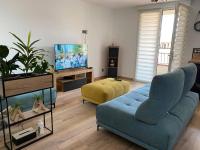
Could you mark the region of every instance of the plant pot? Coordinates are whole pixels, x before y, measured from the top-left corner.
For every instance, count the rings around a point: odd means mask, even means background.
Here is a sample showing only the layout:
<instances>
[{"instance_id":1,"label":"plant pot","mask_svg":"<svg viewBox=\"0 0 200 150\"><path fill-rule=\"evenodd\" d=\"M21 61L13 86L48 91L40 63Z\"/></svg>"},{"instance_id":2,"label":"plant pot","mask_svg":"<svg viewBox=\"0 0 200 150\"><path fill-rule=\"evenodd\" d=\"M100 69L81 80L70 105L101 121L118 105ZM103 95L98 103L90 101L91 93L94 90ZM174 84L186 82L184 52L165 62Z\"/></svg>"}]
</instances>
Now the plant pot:
<instances>
[{"instance_id":1,"label":"plant pot","mask_svg":"<svg viewBox=\"0 0 200 150\"><path fill-rule=\"evenodd\" d=\"M21 118L24 119L24 116L20 108L18 107L16 108L10 108L12 109L10 113L10 117L12 118L9 118L13 121L18 121L20 117Z\"/></svg>"},{"instance_id":2,"label":"plant pot","mask_svg":"<svg viewBox=\"0 0 200 150\"><path fill-rule=\"evenodd\" d=\"M33 105L32 111L36 113L45 112L43 111L48 111L48 108L44 107L46 106L44 105L42 100L38 100L38 102L36 99Z\"/></svg>"},{"instance_id":3,"label":"plant pot","mask_svg":"<svg viewBox=\"0 0 200 150\"><path fill-rule=\"evenodd\" d=\"M17 95L29 92L37 91L38 90L48 88L52 88L53 86L53 74L48 73L42 74L37 74L37 75L30 73L32 74L21 74L16 77L1 78L0 81L0 95L2 95L4 97L8 97Z\"/></svg>"}]
</instances>

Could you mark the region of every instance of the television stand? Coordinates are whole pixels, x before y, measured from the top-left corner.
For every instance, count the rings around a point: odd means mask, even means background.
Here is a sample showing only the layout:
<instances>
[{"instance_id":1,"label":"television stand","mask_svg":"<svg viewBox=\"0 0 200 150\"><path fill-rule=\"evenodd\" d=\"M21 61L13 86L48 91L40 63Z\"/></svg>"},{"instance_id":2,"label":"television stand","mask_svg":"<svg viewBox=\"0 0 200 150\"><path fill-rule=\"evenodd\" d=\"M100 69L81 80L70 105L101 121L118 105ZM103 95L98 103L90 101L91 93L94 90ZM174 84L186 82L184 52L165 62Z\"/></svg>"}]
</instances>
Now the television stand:
<instances>
[{"instance_id":1,"label":"television stand","mask_svg":"<svg viewBox=\"0 0 200 150\"><path fill-rule=\"evenodd\" d=\"M83 85L89 83L93 82L93 69L91 68L80 68L76 69L71 69L53 72L54 76L54 86L58 91L62 91L63 92L79 88Z\"/></svg>"}]
</instances>

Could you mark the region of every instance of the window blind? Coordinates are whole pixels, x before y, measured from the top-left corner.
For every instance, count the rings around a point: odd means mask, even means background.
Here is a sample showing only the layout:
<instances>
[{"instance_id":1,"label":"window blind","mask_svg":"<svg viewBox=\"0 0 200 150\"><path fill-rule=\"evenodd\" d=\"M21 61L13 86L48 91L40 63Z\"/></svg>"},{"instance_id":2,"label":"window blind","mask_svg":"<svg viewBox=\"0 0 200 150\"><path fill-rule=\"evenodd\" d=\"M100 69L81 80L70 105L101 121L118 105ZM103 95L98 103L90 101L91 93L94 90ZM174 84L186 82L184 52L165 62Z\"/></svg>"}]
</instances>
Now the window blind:
<instances>
[{"instance_id":1,"label":"window blind","mask_svg":"<svg viewBox=\"0 0 200 150\"><path fill-rule=\"evenodd\" d=\"M157 55L158 51L159 38L161 22L161 12L160 10L157 10L153 11L149 11L141 12L139 18L139 26L138 41L137 52L136 67L136 71L135 78L137 81L150 82L155 74L156 70Z\"/></svg>"},{"instance_id":2,"label":"window blind","mask_svg":"<svg viewBox=\"0 0 200 150\"><path fill-rule=\"evenodd\" d=\"M187 29L188 18L189 10L186 6L180 5L178 8L176 23L174 39L173 39L174 41L172 55L172 60L170 70L172 71L181 66L181 62L184 48L185 48L186 33Z\"/></svg>"}]
</instances>

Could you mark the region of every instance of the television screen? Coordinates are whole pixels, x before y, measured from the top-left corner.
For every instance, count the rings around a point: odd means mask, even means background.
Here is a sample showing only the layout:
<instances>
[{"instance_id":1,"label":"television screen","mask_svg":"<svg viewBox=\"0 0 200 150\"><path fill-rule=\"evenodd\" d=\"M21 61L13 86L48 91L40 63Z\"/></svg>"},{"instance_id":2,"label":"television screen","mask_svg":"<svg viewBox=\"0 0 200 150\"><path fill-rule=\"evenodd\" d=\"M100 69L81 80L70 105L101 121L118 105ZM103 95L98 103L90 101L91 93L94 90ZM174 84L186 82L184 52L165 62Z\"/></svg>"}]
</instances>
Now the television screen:
<instances>
[{"instance_id":1,"label":"television screen","mask_svg":"<svg viewBox=\"0 0 200 150\"><path fill-rule=\"evenodd\" d=\"M54 48L55 50L55 69L57 70L61 70L73 68L87 67L87 50L86 46L85 46L78 44L56 44Z\"/></svg>"}]
</instances>

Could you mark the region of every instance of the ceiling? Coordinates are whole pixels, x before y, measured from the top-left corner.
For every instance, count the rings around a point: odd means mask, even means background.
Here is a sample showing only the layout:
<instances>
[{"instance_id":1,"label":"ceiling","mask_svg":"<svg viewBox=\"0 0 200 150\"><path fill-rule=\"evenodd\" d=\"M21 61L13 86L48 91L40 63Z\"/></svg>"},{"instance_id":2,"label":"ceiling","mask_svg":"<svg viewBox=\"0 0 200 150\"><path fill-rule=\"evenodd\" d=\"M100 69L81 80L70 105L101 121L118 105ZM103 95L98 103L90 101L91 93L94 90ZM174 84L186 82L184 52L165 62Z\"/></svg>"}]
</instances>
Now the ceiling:
<instances>
[{"instance_id":1,"label":"ceiling","mask_svg":"<svg viewBox=\"0 0 200 150\"><path fill-rule=\"evenodd\" d=\"M84 0L82 1L86 1L98 4L109 7L114 8L120 8L127 7L136 6L148 4L152 3L151 0ZM166 0L158 0L161 2L165 2ZM167 0L169 1L176 1L174 0Z\"/></svg>"}]
</instances>

